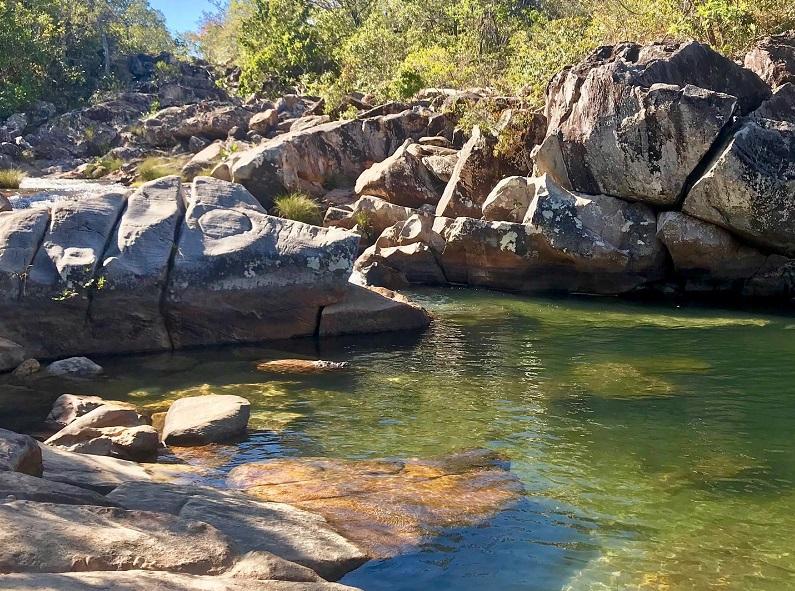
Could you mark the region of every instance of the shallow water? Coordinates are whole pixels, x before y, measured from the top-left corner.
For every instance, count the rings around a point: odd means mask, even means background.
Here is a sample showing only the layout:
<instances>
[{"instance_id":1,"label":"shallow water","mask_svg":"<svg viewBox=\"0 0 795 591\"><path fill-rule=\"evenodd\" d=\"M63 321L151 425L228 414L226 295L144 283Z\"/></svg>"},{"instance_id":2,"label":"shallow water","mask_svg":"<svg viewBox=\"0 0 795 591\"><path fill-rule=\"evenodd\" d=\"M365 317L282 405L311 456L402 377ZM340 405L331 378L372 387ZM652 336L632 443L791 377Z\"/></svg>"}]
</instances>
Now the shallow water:
<instances>
[{"instance_id":1,"label":"shallow water","mask_svg":"<svg viewBox=\"0 0 795 591\"><path fill-rule=\"evenodd\" d=\"M658 590L776 590L795 588L795 346L795 318L733 311L637 305L613 299L530 299L482 291L451 289L416 292L415 297L432 308L438 319L426 334L354 338L325 343L295 342L267 348L222 349L197 353L104 361L110 380L82 388L161 409L178 396L209 392L239 394L252 400L254 435L237 447L224 449L214 477L220 483L230 468L249 461L282 456L324 456L349 458L431 456L483 446L503 452L527 488L527 498L481 525L445 531L411 554L368 564L342 580L367 590L473 590L571 591L629 589ZM320 376L267 376L254 371L252 360L301 355L352 362L349 372Z\"/></svg>"}]
</instances>

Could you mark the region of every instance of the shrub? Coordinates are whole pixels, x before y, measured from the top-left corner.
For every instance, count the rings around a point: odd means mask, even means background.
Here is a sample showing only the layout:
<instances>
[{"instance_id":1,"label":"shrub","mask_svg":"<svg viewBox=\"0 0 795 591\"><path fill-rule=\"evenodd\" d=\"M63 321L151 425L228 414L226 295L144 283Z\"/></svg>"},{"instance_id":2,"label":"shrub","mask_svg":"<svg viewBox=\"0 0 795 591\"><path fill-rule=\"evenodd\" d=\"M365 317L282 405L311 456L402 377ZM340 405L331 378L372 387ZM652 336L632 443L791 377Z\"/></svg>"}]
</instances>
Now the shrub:
<instances>
[{"instance_id":1,"label":"shrub","mask_svg":"<svg viewBox=\"0 0 795 591\"><path fill-rule=\"evenodd\" d=\"M155 157L151 157L146 159L138 166L137 171L139 180L143 182L147 182L171 175L179 175L181 172L181 168L177 163Z\"/></svg>"},{"instance_id":2,"label":"shrub","mask_svg":"<svg viewBox=\"0 0 795 591\"><path fill-rule=\"evenodd\" d=\"M17 169L4 169L0 170L0 189L18 189L22 181L26 177L25 173Z\"/></svg>"},{"instance_id":3,"label":"shrub","mask_svg":"<svg viewBox=\"0 0 795 591\"><path fill-rule=\"evenodd\" d=\"M315 225L322 225L322 218L320 206L310 197L301 193L290 193L292 194L283 195L276 198L274 210L277 215L283 218Z\"/></svg>"}]
</instances>

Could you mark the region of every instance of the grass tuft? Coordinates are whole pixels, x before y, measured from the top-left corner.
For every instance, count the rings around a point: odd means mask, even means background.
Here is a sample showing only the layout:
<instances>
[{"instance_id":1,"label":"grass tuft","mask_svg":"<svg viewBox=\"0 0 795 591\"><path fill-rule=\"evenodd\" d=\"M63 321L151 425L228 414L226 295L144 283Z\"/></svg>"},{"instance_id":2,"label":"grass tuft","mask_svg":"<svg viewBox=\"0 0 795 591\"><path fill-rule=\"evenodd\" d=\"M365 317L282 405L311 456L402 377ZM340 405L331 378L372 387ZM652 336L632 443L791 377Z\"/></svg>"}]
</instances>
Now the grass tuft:
<instances>
[{"instance_id":1,"label":"grass tuft","mask_svg":"<svg viewBox=\"0 0 795 591\"><path fill-rule=\"evenodd\" d=\"M144 160L137 168L139 180L143 182L149 182L166 176L177 175L181 175L181 167L177 163L168 161L157 157L151 157Z\"/></svg>"},{"instance_id":2,"label":"grass tuft","mask_svg":"<svg viewBox=\"0 0 795 591\"><path fill-rule=\"evenodd\" d=\"M280 196L275 199L275 206L274 210L278 216L283 218L315 225L322 225L322 215L320 207L312 198L302 193L293 193Z\"/></svg>"},{"instance_id":3,"label":"grass tuft","mask_svg":"<svg viewBox=\"0 0 795 591\"><path fill-rule=\"evenodd\" d=\"M9 169L0 169L0 189L18 189L22 181L26 175L23 171L11 168Z\"/></svg>"}]
</instances>

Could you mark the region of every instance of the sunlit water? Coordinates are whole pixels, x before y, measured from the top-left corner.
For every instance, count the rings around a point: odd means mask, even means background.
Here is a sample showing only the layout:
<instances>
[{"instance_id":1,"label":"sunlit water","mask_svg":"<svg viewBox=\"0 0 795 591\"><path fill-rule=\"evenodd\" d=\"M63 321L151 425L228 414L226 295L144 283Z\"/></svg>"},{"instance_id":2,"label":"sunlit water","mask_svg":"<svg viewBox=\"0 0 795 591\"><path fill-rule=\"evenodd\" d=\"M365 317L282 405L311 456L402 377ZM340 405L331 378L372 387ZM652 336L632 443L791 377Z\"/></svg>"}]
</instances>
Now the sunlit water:
<instances>
[{"instance_id":1,"label":"sunlit water","mask_svg":"<svg viewBox=\"0 0 795 591\"><path fill-rule=\"evenodd\" d=\"M252 401L255 434L229 454L229 462L218 470L218 483L233 465L278 456L380 457L431 456L482 446L503 452L527 488L527 498L482 525L445 532L408 555L368 564L342 581L368 590L463 590L570 591L630 589L659 590L779 590L795 588L795 318L734 311L636 305L612 299L534 299L467 290L421 291L414 295L433 310L438 319L425 335L364 337L324 343L293 343L270 349L232 349L104 361L110 380L91 387L107 396L164 408L174 397L207 392L241 394ZM334 375L276 378L255 372L252 360L301 355L351 362L351 371Z\"/></svg>"}]
</instances>

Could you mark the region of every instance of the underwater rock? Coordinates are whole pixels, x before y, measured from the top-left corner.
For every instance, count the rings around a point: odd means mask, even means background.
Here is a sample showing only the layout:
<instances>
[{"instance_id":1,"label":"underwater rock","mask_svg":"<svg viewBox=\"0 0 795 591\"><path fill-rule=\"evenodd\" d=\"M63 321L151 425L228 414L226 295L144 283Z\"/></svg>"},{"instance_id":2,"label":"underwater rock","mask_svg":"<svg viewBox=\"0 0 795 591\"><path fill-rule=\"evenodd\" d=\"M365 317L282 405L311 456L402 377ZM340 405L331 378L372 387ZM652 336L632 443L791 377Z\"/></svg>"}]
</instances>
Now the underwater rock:
<instances>
[{"instance_id":1,"label":"underwater rock","mask_svg":"<svg viewBox=\"0 0 795 591\"><path fill-rule=\"evenodd\" d=\"M267 372L289 374L310 374L332 372L346 369L349 365L348 362L336 362L324 360L288 359L280 359L282 360L264 361L257 364L257 370Z\"/></svg>"},{"instance_id":2,"label":"underwater rock","mask_svg":"<svg viewBox=\"0 0 795 591\"><path fill-rule=\"evenodd\" d=\"M481 450L430 460L411 459L401 460L349 460L314 458L279 459L240 466L230 472L228 483L266 501L284 502L321 515L345 537L365 549L370 557L377 558L392 556L431 537L440 528L479 523L519 498L523 491L520 480L504 467L499 457L492 452Z\"/></svg>"}]
</instances>

